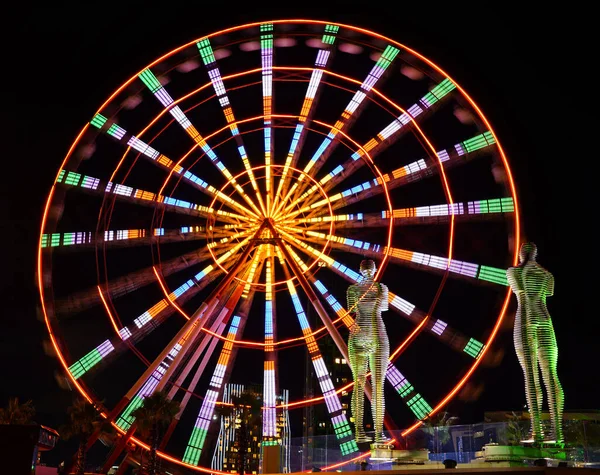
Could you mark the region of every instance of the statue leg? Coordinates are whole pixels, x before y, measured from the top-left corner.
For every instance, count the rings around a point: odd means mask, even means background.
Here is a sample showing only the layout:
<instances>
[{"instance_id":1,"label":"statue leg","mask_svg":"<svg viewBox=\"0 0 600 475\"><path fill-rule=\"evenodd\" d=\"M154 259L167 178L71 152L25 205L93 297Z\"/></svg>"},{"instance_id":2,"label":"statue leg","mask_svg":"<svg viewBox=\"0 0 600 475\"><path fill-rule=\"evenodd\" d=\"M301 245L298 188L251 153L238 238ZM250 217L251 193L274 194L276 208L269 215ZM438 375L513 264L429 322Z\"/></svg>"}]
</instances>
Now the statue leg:
<instances>
[{"instance_id":1,"label":"statue leg","mask_svg":"<svg viewBox=\"0 0 600 475\"><path fill-rule=\"evenodd\" d=\"M525 376L527 396L531 422L531 434L535 443L541 443L543 440L543 431L541 421L541 413L542 391L539 379L538 350L537 327L532 327L524 326L525 335L524 342Z\"/></svg>"},{"instance_id":2,"label":"statue leg","mask_svg":"<svg viewBox=\"0 0 600 475\"><path fill-rule=\"evenodd\" d=\"M557 443L563 443L562 422L564 403L564 395L563 390L557 375L557 366L558 350L552 323L549 320L548 324L541 325L538 330L538 338L539 344L538 348L539 362L545 387L547 394L552 426L553 436Z\"/></svg>"},{"instance_id":3,"label":"statue leg","mask_svg":"<svg viewBox=\"0 0 600 475\"><path fill-rule=\"evenodd\" d=\"M365 387L367 363L368 361L366 356L363 352L357 351L350 340L348 347L348 354L351 368L353 375L354 384L351 401L351 407L355 425L355 437L357 441L361 442L367 439L364 429L364 407Z\"/></svg>"},{"instance_id":4,"label":"statue leg","mask_svg":"<svg viewBox=\"0 0 600 475\"><path fill-rule=\"evenodd\" d=\"M371 373L372 393L371 403L375 434L375 442L381 442L383 439L383 423L385 411L384 386L386 374L389 355L389 345L385 336L380 339L378 347L375 352L370 355L369 364Z\"/></svg>"}]
</instances>

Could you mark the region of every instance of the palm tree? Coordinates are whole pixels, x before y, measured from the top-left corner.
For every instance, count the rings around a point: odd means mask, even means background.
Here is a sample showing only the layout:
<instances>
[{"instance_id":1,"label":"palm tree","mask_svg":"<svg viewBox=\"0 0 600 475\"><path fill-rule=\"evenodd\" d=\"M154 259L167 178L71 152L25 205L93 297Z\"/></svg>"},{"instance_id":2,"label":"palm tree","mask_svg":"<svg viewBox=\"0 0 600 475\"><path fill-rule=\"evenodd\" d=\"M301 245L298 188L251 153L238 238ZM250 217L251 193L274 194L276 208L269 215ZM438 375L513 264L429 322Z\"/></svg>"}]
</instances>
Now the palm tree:
<instances>
[{"instance_id":1,"label":"palm tree","mask_svg":"<svg viewBox=\"0 0 600 475\"><path fill-rule=\"evenodd\" d=\"M77 475L83 475L85 470L86 446L89 438L97 428L107 423L102 417L97 407L86 400L80 398L75 400L71 406L67 409L68 422L59 429L62 438L68 440L72 438L76 438L79 444L76 456L76 465L75 469Z\"/></svg>"},{"instance_id":2,"label":"palm tree","mask_svg":"<svg viewBox=\"0 0 600 475\"><path fill-rule=\"evenodd\" d=\"M132 414L135 418L136 423L142 433L148 434L150 443L150 452L148 464L149 475L157 475L159 468L159 461L157 457L157 453L161 432L168 426L178 413L180 409L180 403L169 399L168 394L163 391L158 391L144 399L143 405L137 408Z\"/></svg>"},{"instance_id":3,"label":"palm tree","mask_svg":"<svg viewBox=\"0 0 600 475\"><path fill-rule=\"evenodd\" d=\"M439 453L441 448L450 440L450 434L449 427L455 424L458 419L456 416L451 416L448 412L444 411L433 415L432 417L427 418L424 422L424 431L434 437L434 447L435 453Z\"/></svg>"},{"instance_id":4,"label":"palm tree","mask_svg":"<svg viewBox=\"0 0 600 475\"><path fill-rule=\"evenodd\" d=\"M239 396L231 395L231 405L227 406L220 406L218 412L223 416L232 418L236 425L236 435L235 446L237 450L237 473L240 475L245 475L247 453L250 441L250 428L260 423L262 403L260 397L255 393L246 389Z\"/></svg>"},{"instance_id":5,"label":"palm tree","mask_svg":"<svg viewBox=\"0 0 600 475\"><path fill-rule=\"evenodd\" d=\"M522 440L526 438L527 433L525 429L524 425L529 419L528 414L518 414L513 411L506 415L506 437L508 445L520 445Z\"/></svg>"},{"instance_id":6,"label":"palm tree","mask_svg":"<svg viewBox=\"0 0 600 475\"><path fill-rule=\"evenodd\" d=\"M29 400L21 404L18 397L14 397L9 399L7 406L4 408L0 408L0 424L21 425L33 424L33 418L35 415L35 409L31 400Z\"/></svg>"}]
</instances>

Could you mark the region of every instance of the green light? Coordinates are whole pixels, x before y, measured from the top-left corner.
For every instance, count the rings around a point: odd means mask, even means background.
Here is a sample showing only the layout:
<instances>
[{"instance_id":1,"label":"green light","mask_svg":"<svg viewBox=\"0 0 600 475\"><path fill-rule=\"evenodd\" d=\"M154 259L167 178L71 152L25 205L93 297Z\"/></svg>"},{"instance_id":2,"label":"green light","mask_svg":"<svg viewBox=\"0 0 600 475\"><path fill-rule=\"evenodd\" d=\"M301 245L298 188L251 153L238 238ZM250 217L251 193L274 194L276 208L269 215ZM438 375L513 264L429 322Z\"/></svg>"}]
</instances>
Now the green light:
<instances>
[{"instance_id":1,"label":"green light","mask_svg":"<svg viewBox=\"0 0 600 475\"><path fill-rule=\"evenodd\" d=\"M71 245L75 243L75 233L65 233L63 237L63 245Z\"/></svg>"},{"instance_id":2,"label":"green light","mask_svg":"<svg viewBox=\"0 0 600 475\"><path fill-rule=\"evenodd\" d=\"M65 174L65 170L63 168L59 173L58 177L56 181L59 183L61 182Z\"/></svg>"},{"instance_id":3,"label":"green light","mask_svg":"<svg viewBox=\"0 0 600 475\"><path fill-rule=\"evenodd\" d=\"M473 338L471 338L463 350L466 353L475 358L477 357L483 347L483 344Z\"/></svg>"},{"instance_id":4,"label":"green light","mask_svg":"<svg viewBox=\"0 0 600 475\"><path fill-rule=\"evenodd\" d=\"M430 106L436 103L450 92L456 87L454 83L450 79L446 79L440 83L436 86L428 93L424 96L424 100L428 102Z\"/></svg>"},{"instance_id":5,"label":"green light","mask_svg":"<svg viewBox=\"0 0 600 475\"><path fill-rule=\"evenodd\" d=\"M107 118L100 114L96 114L93 118L90 123L99 129L106 123L107 119Z\"/></svg>"},{"instance_id":6,"label":"green light","mask_svg":"<svg viewBox=\"0 0 600 475\"><path fill-rule=\"evenodd\" d=\"M509 197L505 198L501 198L501 203L502 211L505 212L514 212L514 201L512 197Z\"/></svg>"},{"instance_id":7,"label":"green light","mask_svg":"<svg viewBox=\"0 0 600 475\"><path fill-rule=\"evenodd\" d=\"M144 69L138 76L153 94L162 87L162 86L154 74L148 69Z\"/></svg>"},{"instance_id":8,"label":"green light","mask_svg":"<svg viewBox=\"0 0 600 475\"><path fill-rule=\"evenodd\" d=\"M51 236L50 245L51 247L55 247L60 245L60 233L53 233Z\"/></svg>"},{"instance_id":9,"label":"green light","mask_svg":"<svg viewBox=\"0 0 600 475\"><path fill-rule=\"evenodd\" d=\"M102 356L98 350L94 349L75 363L69 367L69 370L75 379L77 379L98 363L102 358Z\"/></svg>"},{"instance_id":10,"label":"green light","mask_svg":"<svg viewBox=\"0 0 600 475\"><path fill-rule=\"evenodd\" d=\"M271 34L261 35L261 47L262 49L271 48L273 47L273 35Z\"/></svg>"},{"instance_id":11,"label":"green light","mask_svg":"<svg viewBox=\"0 0 600 475\"><path fill-rule=\"evenodd\" d=\"M107 131L107 134L113 136L115 136L115 132L119 129L119 126L115 123L111 124L111 125Z\"/></svg>"},{"instance_id":12,"label":"green light","mask_svg":"<svg viewBox=\"0 0 600 475\"><path fill-rule=\"evenodd\" d=\"M43 234L42 236L41 243L41 247L43 248L47 247L48 243L48 236L47 234Z\"/></svg>"},{"instance_id":13,"label":"green light","mask_svg":"<svg viewBox=\"0 0 600 475\"><path fill-rule=\"evenodd\" d=\"M489 131L484 133L467 140L462 143L463 147L467 153L475 151L488 146L494 144L495 142L493 135Z\"/></svg>"},{"instance_id":14,"label":"green light","mask_svg":"<svg viewBox=\"0 0 600 475\"><path fill-rule=\"evenodd\" d=\"M263 440L262 445L263 446L274 446L279 445L278 441L276 440Z\"/></svg>"},{"instance_id":15,"label":"green light","mask_svg":"<svg viewBox=\"0 0 600 475\"><path fill-rule=\"evenodd\" d=\"M204 64L207 65L216 61L208 38L204 38L197 43L198 48Z\"/></svg>"},{"instance_id":16,"label":"green light","mask_svg":"<svg viewBox=\"0 0 600 475\"><path fill-rule=\"evenodd\" d=\"M206 438L207 433L206 429L195 427L194 428L187 447L183 457L183 462L195 465L198 465L202 449L198 448L203 446Z\"/></svg>"},{"instance_id":17,"label":"green light","mask_svg":"<svg viewBox=\"0 0 600 475\"><path fill-rule=\"evenodd\" d=\"M325 31L326 33L337 34L337 33L339 30L339 26L335 25L328 24L327 26L326 24Z\"/></svg>"},{"instance_id":18,"label":"green light","mask_svg":"<svg viewBox=\"0 0 600 475\"><path fill-rule=\"evenodd\" d=\"M506 275L506 270L501 269L482 265L480 268L478 279L483 280L503 285L508 286L508 283Z\"/></svg>"},{"instance_id":19,"label":"green light","mask_svg":"<svg viewBox=\"0 0 600 475\"><path fill-rule=\"evenodd\" d=\"M398 392L400 396L404 398L414 390L414 388L411 384L407 382L398 388Z\"/></svg>"},{"instance_id":20,"label":"green light","mask_svg":"<svg viewBox=\"0 0 600 475\"><path fill-rule=\"evenodd\" d=\"M416 416L420 420L426 417L432 410L431 406L426 402L420 394L417 394L407 402L408 406L411 410Z\"/></svg>"},{"instance_id":21,"label":"green light","mask_svg":"<svg viewBox=\"0 0 600 475\"><path fill-rule=\"evenodd\" d=\"M336 37L331 35L324 35L322 38L322 42L328 44L334 44Z\"/></svg>"},{"instance_id":22,"label":"green light","mask_svg":"<svg viewBox=\"0 0 600 475\"><path fill-rule=\"evenodd\" d=\"M390 62L392 62L399 52L399 49L394 47L390 45L388 45L385 49L381 56L381 58L383 58Z\"/></svg>"},{"instance_id":23,"label":"green light","mask_svg":"<svg viewBox=\"0 0 600 475\"><path fill-rule=\"evenodd\" d=\"M143 404L143 399L139 396L135 396L131 401L123 413L118 419L116 423L120 428L124 430L128 430L135 418L130 415L138 408Z\"/></svg>"},{"instance_id":24,"label":"green light","mask_svg":"<svg viewBox=\"0 0 600 475\"><path fill-rule=\"evenodd\" d=\"M77 186L81 177L81 175L77 173L70 171L68 173L64 183L70 185Z\"/></svg>"},{"instance_id":25,"label":"green light","mask_svg":"<svg viewBox=\"0 0 600 475\"><path fill-rule=\"evenodd\" d=\"M271 23L260 24L260 29L261 33L274 30L273 29L273 24Z\"/></svg>"},{"instance_id":26,"label":"green light","mask_svg":"<svg viewBox=\"0 0 600 475\"><path fill-rule=\"evenodd\" d=\"M350 441L340 444L340 448L343 456L358 451L358 447L355 440L350 440Z\"/></svg>"}]
</instances>

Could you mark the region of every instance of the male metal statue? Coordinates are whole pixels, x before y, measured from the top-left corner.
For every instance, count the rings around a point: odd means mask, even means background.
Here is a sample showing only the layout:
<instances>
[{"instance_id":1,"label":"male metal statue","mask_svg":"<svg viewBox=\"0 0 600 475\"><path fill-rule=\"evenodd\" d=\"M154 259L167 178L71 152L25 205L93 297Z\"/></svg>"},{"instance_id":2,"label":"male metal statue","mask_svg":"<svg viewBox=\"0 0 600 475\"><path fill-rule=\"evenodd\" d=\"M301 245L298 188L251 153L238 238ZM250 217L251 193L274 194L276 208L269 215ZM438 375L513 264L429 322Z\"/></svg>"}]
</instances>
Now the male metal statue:
<instances>
[{"instance_id":1,"label":"male metal statue","mask_svg":"<svg viewBox=\"0 0 600 475\"><path fill-rule=\"evenodd\" d=\"M554 279L552 274L536 262L537 248L534 243L523 243L520 249L520 264L516 267L512 267L507 270L507 278L510 286L516 296L518 305L514 325L514 342L517 356L524 373L525 381L526 398L531 420L531 434L534 444L539 445L544 441L541 419L543 396L539 378L540 369L547 395L553 433L551 439L558 444L563 444L562 420L564 401L564 394L557 375L557 362L558 352L555 335L550 315L546 305L546 297L554 294Z\"/></svg>"},{"instance_id":2,"label":"male metal statue","mask_svg":"<svg viewBox=\"0 0 600 475\"><path fill-rule=\"evenodd\" d=\"M349 286L347 290L347 302L349 311L353 313L355 318L355 323L350 333L348 344L348 354L354 382L351 405L356 431L355 436L357 442L371 442L370 438L366 436L363 425L364 407L364 393L367 371L371 370L372 394L371 402L376 444L384 440L383 431L383 422L385 409L384 392L384 385L389 355L389 343L381 312L388 310L388 288L384 285L374 281L376 266L373 260L363 260L360 265L360 272L363 278L359 283Z\"/></svg>"}]
</instances>

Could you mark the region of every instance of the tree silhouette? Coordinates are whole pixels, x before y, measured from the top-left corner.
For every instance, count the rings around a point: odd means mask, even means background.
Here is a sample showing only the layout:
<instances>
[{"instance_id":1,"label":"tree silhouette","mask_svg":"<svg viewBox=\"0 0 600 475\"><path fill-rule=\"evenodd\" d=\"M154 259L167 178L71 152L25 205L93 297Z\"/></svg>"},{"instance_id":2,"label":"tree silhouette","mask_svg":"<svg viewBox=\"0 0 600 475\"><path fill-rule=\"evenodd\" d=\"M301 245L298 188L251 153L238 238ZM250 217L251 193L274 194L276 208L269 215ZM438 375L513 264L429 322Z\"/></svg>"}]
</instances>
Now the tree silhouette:
<instances>
[{"instance_id":1,"label":"tree silhouette","mask_svg":"<svg viewBox=\"0 0 600 475\"><path fill-rule=\"evenodd\" d=\"M18 397L14 397L9 399L7 406L4 408L0 408L0 424L21 425L25 425L34 423L33 421L36 411L31 400L29 400L21 404Z\"/></svg>"},{"instance_id":2,"label":"tree silhouette","mask_svg":"<svg viewBox=\"0 0 600 475\"><path fill-rule=\"evenodd\" d=\"M76 457L75 470L77 475L83 475L85 470L86 450L86 446L89 438L98 427L104 427L109 425L102 417L97 407L86 400L80 398L75 400L71 406L67 409L68 422L59 429L62 438L68 440L75 437L79 443Z\"/></svg>"},{"instance_id":3,"label":"tree silhouette","mask_svg":"<svg viewBox=\"0 0 600 475\"><path fill-rule=\"evenodd\" d=\"M159 461L157 455L161 432L168 426L178 413L180 409L180 403L169 399L168 394L163 391L156 391L150 396L144 399L143 405L137 408L132 414L135 418L135 422L142 433L148 436L150 447L150 452L148 464L148 474L155 475L159 472Z\"/></svg>"},{"instance_id":4,"label":"tree silhouette","mask_svg":"<svg viewBox=\"0 0 600 475\"><path fill-rule=\"evenodd\" d=\"M434 438L434 449L435 453L439 453L441 448L450 440L450 434L449 427L458 421L458 417L450 415L447 411L437 413L423 421L424 425L423 430Z\"/></svg>"}]
</instances>

